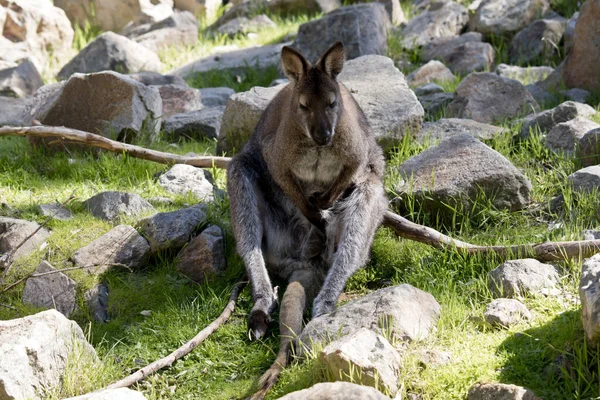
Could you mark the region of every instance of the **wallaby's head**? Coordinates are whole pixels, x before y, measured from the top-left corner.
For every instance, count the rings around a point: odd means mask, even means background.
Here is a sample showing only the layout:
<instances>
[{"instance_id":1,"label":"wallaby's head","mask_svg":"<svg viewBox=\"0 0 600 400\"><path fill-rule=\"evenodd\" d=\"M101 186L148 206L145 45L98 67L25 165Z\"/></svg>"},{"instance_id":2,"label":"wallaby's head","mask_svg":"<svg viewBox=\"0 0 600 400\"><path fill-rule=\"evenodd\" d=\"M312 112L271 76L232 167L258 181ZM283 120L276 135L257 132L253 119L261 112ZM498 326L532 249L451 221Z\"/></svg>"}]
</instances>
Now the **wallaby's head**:
<instances>
[{"instance_id":1,"label":"wallaby's head","mask_svg":"<svg viewBox=\"0 0 600 400\"><path fill-rule=\"evenodd\" d=\"M333 137L337 123L342 111L339 86L336 79L343 67L345 56L344 48L341 42L337 42L325 52L317 63L313 65L309 62L297 51L287 46L283 47L281 56L283 69L293 85L292 111L296 122L313 141L319 146L329 145Z\"/></svg>"}]
</instances>

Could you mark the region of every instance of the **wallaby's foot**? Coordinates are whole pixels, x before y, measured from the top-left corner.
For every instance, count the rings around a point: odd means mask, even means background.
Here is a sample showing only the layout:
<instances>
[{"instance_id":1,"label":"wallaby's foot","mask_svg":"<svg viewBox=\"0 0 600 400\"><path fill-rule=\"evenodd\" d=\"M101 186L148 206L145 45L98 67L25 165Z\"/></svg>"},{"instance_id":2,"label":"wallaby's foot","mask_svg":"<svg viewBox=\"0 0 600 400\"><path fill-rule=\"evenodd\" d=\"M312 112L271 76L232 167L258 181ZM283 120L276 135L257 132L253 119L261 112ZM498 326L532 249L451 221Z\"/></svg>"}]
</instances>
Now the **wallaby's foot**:
<instances>
[{"instance_id":1,"label":"wallaby's foot","mask_svg":"<svg viewBox=\"0 0 600 400\"><path fill-rule=\"evenodd\" d=\"M261 310L253 310L251 313L248 325L251 333L251 340L258 340L262 338L266 334L270 320L270 318L268 314Z\"/></svg>"},{"instance_id":2,"label":"wallaby's foot","mask_svg":"<svg viewBox=\"0 0 600 400\"><path fill-rule=\"evenodd\" d=\"M331 312L335 310L337 302L337 297L333 298L328 298L331 296L324 295L321 292L315 299L313 304L312 315L313 319L320 316Z\"/></svg>"},{"instance_id":3,"label":"wallaby's foot","mask_svg":"<svg viewBox=\"0 0 600 400\"><path fill-rule=\"evenodd\" d=\"M261 377L259 381L259 390L247 399L252 400L262 400L265 396L268 391L273 387L278 380L281 373L282 369L279 365L274 365L264 373Z\"/></svg>"}]
</instances>

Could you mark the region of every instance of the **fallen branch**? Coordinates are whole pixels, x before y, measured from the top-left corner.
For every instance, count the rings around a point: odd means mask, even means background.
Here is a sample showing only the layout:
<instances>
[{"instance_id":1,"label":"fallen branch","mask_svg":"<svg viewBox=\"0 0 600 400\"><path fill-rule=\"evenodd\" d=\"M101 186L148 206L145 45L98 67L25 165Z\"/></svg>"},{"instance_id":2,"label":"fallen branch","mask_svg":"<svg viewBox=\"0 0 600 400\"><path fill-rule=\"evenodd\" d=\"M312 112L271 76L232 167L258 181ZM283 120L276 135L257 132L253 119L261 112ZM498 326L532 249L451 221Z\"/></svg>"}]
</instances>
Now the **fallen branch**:
<instances>
[{"instance_id":1,"label":"fallen branch","mask_svg":"<svg viewBox=\"0 0 600 400\"><path fill-rule=\"evenodd\" d=\"M233 288L228 302L221 315L200 332L192 339L176 350L167 356L152 363L130 375L108 386L106 389L112 389L128 387L142 380L161 369L172 365L177 360L188 354L224 323L227 321L233 312L239 295L244 286L248 283L244 280L237 283Z\"/></svg>"}]
</instances>

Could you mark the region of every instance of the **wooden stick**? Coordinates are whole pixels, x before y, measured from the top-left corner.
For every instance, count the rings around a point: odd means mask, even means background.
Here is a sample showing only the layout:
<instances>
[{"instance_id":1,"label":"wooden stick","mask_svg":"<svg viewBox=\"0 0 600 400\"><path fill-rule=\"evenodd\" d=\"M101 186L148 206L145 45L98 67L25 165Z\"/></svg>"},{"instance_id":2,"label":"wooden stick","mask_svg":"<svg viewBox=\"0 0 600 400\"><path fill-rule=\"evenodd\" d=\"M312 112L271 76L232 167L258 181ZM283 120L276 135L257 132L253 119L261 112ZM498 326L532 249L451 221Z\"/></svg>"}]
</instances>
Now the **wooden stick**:
<instances>
[{"instance_id":1,"label":"wooden stick","mask_svg":"<svg viewBox=\"0 0 600 400\"><path fill-rule=\"evenodd\" d=\"M241 291L248 282L244 280L237 283L233 288L228 302L221 315L202 330L192 339L167 356L152 363L130 375L108 386L106 389L114 389L124 387L128 387L142 380L161 369L172 365L177 360L188 354L224 323L228 320L234 310L238 298Z\"/></svg>"}]
</instances>

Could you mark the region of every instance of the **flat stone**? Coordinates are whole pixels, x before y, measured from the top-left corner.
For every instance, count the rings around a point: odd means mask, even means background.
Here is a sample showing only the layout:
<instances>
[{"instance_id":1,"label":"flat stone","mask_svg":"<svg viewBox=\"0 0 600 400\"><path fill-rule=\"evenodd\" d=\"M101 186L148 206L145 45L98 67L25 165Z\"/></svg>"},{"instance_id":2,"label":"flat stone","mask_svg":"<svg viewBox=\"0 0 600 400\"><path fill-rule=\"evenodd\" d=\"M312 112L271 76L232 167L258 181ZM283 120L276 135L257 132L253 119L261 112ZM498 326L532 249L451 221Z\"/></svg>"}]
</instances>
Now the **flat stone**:
<instances>
[{"instance_id":1,"label":"flat stone","mask_svg":"<svg viewBox=\"0 0 600 400\"><path fill-rule=\"evenodd\" d=\"M559 92L569 100L576 101L574 102L586 103L589 98L590 98L591 94L592 93L587 90L578 88L567 89Z\"/></svg>"},{"instance_id":2,"label":"flat stone","mask_svg":"<svg viewBox=\"0 0 600 400\"><path fill-rule=\"evenodd\" d=\"M434 118L439 114L444 114L444 111L448 105L452 102L455 97L453 93L448 93L445 92L441 93L436 93L427 95L423 95L417 98L422 106L424 110L426 115L433 116Z\"/></svg>"},{"instance_id":3,"label":"flat stone","mask_svg":"<svg viewBox=\"0 0 600 400\"><path fill-rule=\"evenodd\" d=\"M84 297L85 302L93 320L96 322L104 323L109 321L110 319L108 311L108 303L109 289L107 285L103 284L99 284L85 292Z\"/></svg>"},{"instance_id":4,"label":"flat stone","mask_svg":"<svg viewBox=\"0 0 600 400\"><path fill-rule=\"evenodd\" d=\"M492 301L487 307L484 313L484 317L486 322L493 326L503 327L507 328L524 321L530 320L532 316L530 312L524 304L517 300L511 299L500 298Z\"/></svg>"},{"instance_id":5,"label":"flat stone","mask_svg":"<svg viewBox=\"0 0 600 400\"><path fill-rule=\"evenodd\" d=\"M553 19L540 19L533 22L518 32L513 38L510 45L509 58L512 63L527 64L543 62L544 63L550 62L554 57L558 55L559 49L558 45L561 41L566 27L567 20L561 17Z\"/></svg>"},{"instance_id":6,"label":"flat stone","mask_svg":"<svg viewBox=\"0 0 600 400\"><path fill-rule=\"evenodd\" d=\"M169 85L169 84L181 86L188 86L185 80L179 76L169 75L164 75L157 72L151 71L140 71L140 72L129 74L126 76L144 84L148 86Z\"/></svg>"},{"instance_id":7,"label":"flat stone","mask_svg":"<svg viewBox=\"0 0 600 400\"><path fill-rule=\"evenodd\" d=\"M124 266L130 268L138 268L146 265L150 252L150 247L147 241L132 227L128 225L119 225L111 230L75 252L72 259L77 267L86 267L85 269L89 274L100 275L114 266Z\"/></svg>"},{"instance_id":8,"label":"flat stone","mask_svg":"<svg viewBox=\"0 0 600 400\"><path fill-rule=\"evenodd\" d=\"M551 67L545 66L522 67L504 64L499 64L496 68L496 73L501 76L518 81L525 85L526 85L543 80L549 76L555 69Z\"/></svg>"},{"instance_id":9,"label":"flat stone","mask_svg":"<svg viewBox=\"0 0 600 400\"><path fill-rule=\"evenodd\" d=\"M76 282L63 273L57 271L51 264L46 261L42 261L35 270L35 274L51 272L56 272L38 277L31 277L26 280L22 296L23 302L41 308L54 308L62 314L68 317L76 310Z\"/></svg>"},{"instance_id":10,"label":"flat stone","mask_svg":"<svg viewBox=\"0 0 600 400\"><path fill-rule=\"evenodd\" d=\"M251 32L257 32L262 29L276 27L276 25L268 16L261 14L251 18L251 19L243 16L235 18L218 27L217 30L219 33L228 35L232 37L239 34L245 34Z\"/></svg>"},{"instance_id":11,"label":"flat stone","mask_svg":"<svg viewBox=\"0 0 600 400\"><path fill-rule=\"evenodd\" d=\"M490 290L496 298L517 298L529 294L538 294L549 291L551 294L555 292L560 280L558 270L552 265L548 264L544 264L534 259L521 259L507 261L496 268L489 273L489 280Z\"/></svg>"},{"instance_id":12,"label":"flat stone","mask_svg":"<svg viewBox=\"0 0 600 400\"><path fill-rule=\"evenodd\" d=\"M434 122L425 122L422 129L419 133L416 138L418 142L441 140L454 136L462 134L467 134L481 140L481 139L488 140L493 138L498 135L509 132L504 128L467 119L457 118L444 118Z\"/></svg>"},{"instance_id":13,"label":"flat stone","mask_svg":"<svg viewBox=\"0 0 600 400\"><path fill-rule=\"evenodd\" d=\"M171 84L156 86L160 94L162 101L162 118L167 118L173 115L201 110L203 106L201 99L201 92L196 89L187 86L182 86Z\"/></svg>"},{"instance_id":14,"label":"flat stone","mask_svg":"<svg viewBox=\"0 0 600 400\"><path fill-rule=\"evenodd\" d=\"M600 231L596 230L585 230L584 233L584 240L595 240L600 239Z\"/></svg>"},{"instance_id":15,"label":"flat stone","mask_svg":"<svg viewBox=\"0 0 600 400\"><path fill-rule=\"evenodd\" d=\"M600 129L595 129L588 132L581 137L577 146L576 145L577 154L577 158L581 160L584 167L586 167L600 164Z\"/></svg>"},{"instance_id":16,"label":"flat stone","mask_svg":"<svg viewBox=\"0 0 600 400\"><path fill-rule=\"evenodd\" d=\"M168 192L173 194L184 195L191 193L200 201L212 201L214 198L213 192L214 188L210 181L206 177L206 170L189 165L181 164L176 164L168 171L163 174L159 177L159 185Z\"/></svg>"},{"instance_id":17,"label":"flat stone","mask_svg":"<svg viewBox=\"0 0 600 400\"><path fill-rule=\"evenodd\" d=\"M3 111L0 114L0 126L25 126L30 124L31 120L27 112L29 106L30 108L30 103L29 99L6 97L0 96L0 109Z\"/></svg>"},{"instance_id":18,"label":"flat stone","mask_svg":"<svg viewBox=\"0 0 600 400\"><path fill-rule=\"evenodd\" d=\"M559 123L553 127L547 135L545 145L553 151L562 151L568 154L573 154L575 150L575 146L584 135L593 130L600 128L600 125L583 117L578 116L566 122Z\"/></svg>"},{"instance_id":19,"label":"flat stone","mask_svg":"<svg viewBox=\"0 0 600 400\"><path fill-rule=\"evenodd\" d=\"M457 77L441 62L436 60L432 60L415 70L406 77L408 83L412 86L418 86L429 83L436 82L443 82L454 81Z\"/></svg>"},{"instance_id":20,"label":"flat stone","mask_svg":"<svg viewBox=\"0 0 600 400\"><path fill-rule=\"evenodd\" d=\"M227 104L228 100L235 92L234 90L228 87L216 87L214 88L206 88L200 89L202 102L206 107L218 107L223 106L223 107Z\"/></svg>"},{"instance_id":21,"label":"flat stone","mask_svg":"<svg viewBox=\"0 0 600 400\"><path fill-rule=\"evenodd\" d=\"M443 93L444 92L444 88L436 84L432 83L428 83L418 87L414 90L415 94L419 97L421 96L439 93Z\"/></svg>"},{"instance_id":22,"label":"flat stone","mask_svg":"<svg viewBox=\"0 0 600 400\"><path fill-rule=\"evenodd\" d=\"M119 388L117 389L110 389L70 398L64 400L146 400L146 397L142 393L126 388Z\"/></svg>"},{"instance_id":23,"label":"flat stone","mask_svg":"<svg viewBox=\"0 0 600 400\"><path fill-rule=\"evenodd\" d=\"M58 203L49 203L47 204L41 204L38 206L41 214L46 217L51 217L54 219L62 221L70 220L72 218L72 214L70 210Z\"/></svg>"},{"instance_id":24,"label":"flat stone","mask_svg":"<svg viewBox=\"0 0 600 400\"><path fill-rule=\"evenodd\" d=\"M347 382L333 382L319 383L307 389L302 390L290 393L280 398L279 400L389 400L389 398L374 388Z\"/></svg>"},{"instance_id":25,"label":"flat stone","mask_svg":"<svg viewBox=\"0 0 600 400\"><path fill-rule=\"evenodd\" d=\"M177 139L184 138L192 140L213 139L217 139L221 128L221 123L225 109L224 106L203 108L202 110L173 115L165 120L163 126L163 130L170 135L171 139Z\"/></svg>"},{"instance_id":26,"label":"flat stone","mask_svg":"<svg viewBox=\"0 0 600 400\"><path fill-rule=\"evenodd\" d=\"M37 223L29 221L0 216L0 254L15 251L12 257L13 261L18 258L27 256L38 250L41 245L45 242L51 233L45 228L40 229L20 247L15 252L18 245L40 227Z\"/></svg>"},{"instance_id":27,"label":"flat stone","mask_svg":"<svg viewBox=\"0 0 600 400\"><path fill-rule=\"evenodd\" d=\"M525 117L522 122L521 131L521 137L526 138L529 136L532 129L538 129L540 133L544 134L552 130L557 124L571 120L577 117L589 117L595 114L595 109L587 105L571 101L567 101L551 109L542 111L538 113L532 114Z\"/></svg>"},{"instance_id":28,"label":"flat stone","mask_svg":"<svg viewBox=\"0 0 600 400\"><path fill-rule=\"evenodd\" d=\"M181 250L177 257L178 261L176 268L181 273L195 282L201 283L213 276L221 275L226 266L223 232L218 226L212 225L205 229L202 233L191 240L185 248Z\"/></svg>"},{"instance_id":29,"label":"flat stone","mask_svg":"<svg viewBox=\"0 0 600 400\"><path fill-rule=\"evenodd\" d=\"M590 193L594 191L600 189L600 165L594 165L579 170L568 176L567 179L573 188L574 192L585 193Z\"/></svg>"},{"instance_id":30,"label":"flat stone","mask_svg":"<svg viewBox=\"0 0 600 400\"><path fill-rule=\"evenodd\" d=\"M433 60L441 60L448 51L448 50L459 46L469 42L483 42L483 34L476 32L468 32L458 36L443 37L434 39L423 47L420 52L420 58L426 62Z\"/></svg>"},{"instance_id":31,"label":"flat stone","mask_svg":"<svg viewBox=\"0 0 600 400\"><path fill-rule=\"evenodd\" d=\"M600 254L597 254L583 261L579 290L579 294L582 306L582 317L585 333L588 341L594 346L598 344L600 337Z\"/></svg>"},{"instance_id":32,"label":"flat stone","mask_svg":"<svg viewBox=\"0 0 600 400\"><path fill-rule=\"evenodd\" d=\"M468 390L467 400L542 400L536 396L533 392L520 386L496 383L477 383Z\"/></svg>"},{"instance_id":33,"label":"flat stone","mask_svg":"<svg viewBox=\"0 0 600 400\"><path fill-rule=\"evenodd\" d=\"M194 206L171 212L159 213L141 220L137 224L138 229L150 244L153 253L171 248L175 249L183 247L189 241L193 234L206 219L206 215L204 211L198 207Z\"/></svg>"},{"instance_id":34,"label":"flat stone","mask_svg":"<svg viewBox=\"0 0 600 400\"><path fill-rule=\"evenodd\" d=\"M130 216L136 216L153 211L155 210L150 203L137 194L113 191L106 191L95 195L83 202L84 207L88 209L96 218L100 218L108 221L112 221L123 215Z\"/></svg>"},{"instance_id":35,"label":"flat stone","mask_svg":"<svg viewBox=\"0 0 600 400\"><path fill-rule=\"evenodd\" d=\"M445 351L441 351L433 349L424 349L417 352L420 364L428 368L433 367L437 367L447 365L452 362L452 354Z\"/></svg>"},{"instance_id":36,"label":"flat stone","mask_svg":"<svg viewBox=\"0 0 600 400\"><path fill-rule=\"evenodd\" d=\"M132 24L125 27L121 34L129 38L152 51L157 52L165 48L192 46L198 42L198 33L199 25L195 16L191 12L175 10L169 17L156 22L152 22L138 25Z\"/></svg>"},{"instance_id":37,"label":"flat stone","mask_svg":"<svg viewBox=\"0 0 600 400\"><path fill-rule=\"evenodd\" d=\"M472 72L491 70L494 62L494 48L488 43L482 42L482 36L474 32L469 32L457 37L441 38L433 41L423 49L423 60L427 61L432 59L436 59L444 63L453 73L461 75L466 75Z\"/></svg>"},{"instance_id":38,"label":"flat stone","mask_svg":"<svg viewBox=\"0 0 600 400\"><path fill-rule=\"evenodd\" d=\"M18 64L20 65L10 68L0 69L0 96L20 97L24 97L33 95L37 89L43 86L43 81L38 71L33 62L28 59Z\"/></svg>"},{"instance_id":39,"label":"flat stone","mask_svg":"<svg viewBox=\"0 0 600 400\"><path fill-rule=\"evenodd\" d=\"M487 35L491 34L498 35L509 33L516 32L525 27L548 10L549 5L547 0L487 0L482 2L469 22L469 26L470 30L479 32Z\"/></svg>"}]
</instances>

